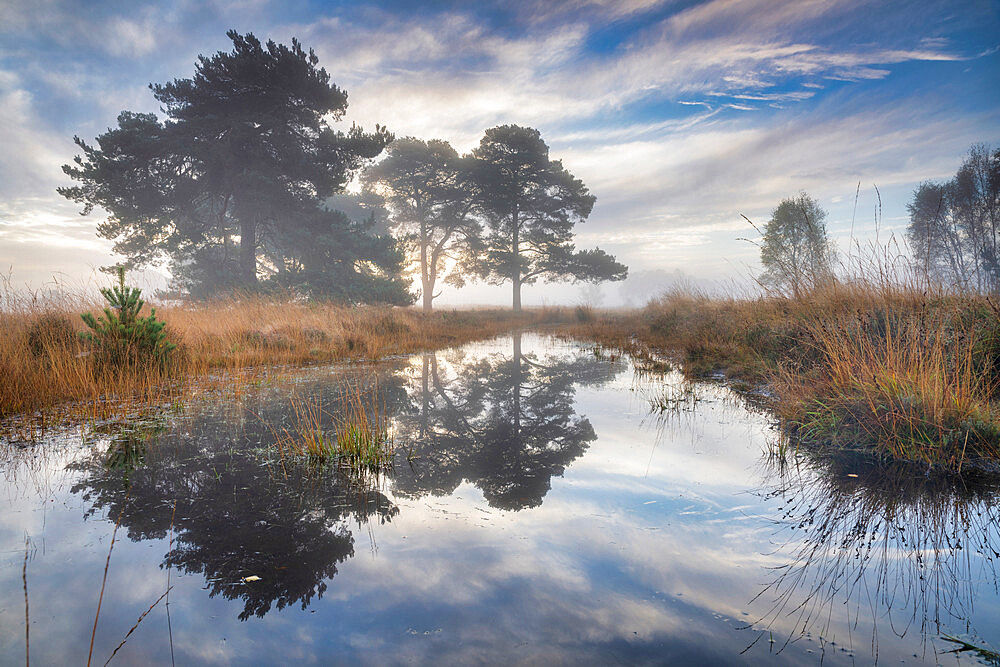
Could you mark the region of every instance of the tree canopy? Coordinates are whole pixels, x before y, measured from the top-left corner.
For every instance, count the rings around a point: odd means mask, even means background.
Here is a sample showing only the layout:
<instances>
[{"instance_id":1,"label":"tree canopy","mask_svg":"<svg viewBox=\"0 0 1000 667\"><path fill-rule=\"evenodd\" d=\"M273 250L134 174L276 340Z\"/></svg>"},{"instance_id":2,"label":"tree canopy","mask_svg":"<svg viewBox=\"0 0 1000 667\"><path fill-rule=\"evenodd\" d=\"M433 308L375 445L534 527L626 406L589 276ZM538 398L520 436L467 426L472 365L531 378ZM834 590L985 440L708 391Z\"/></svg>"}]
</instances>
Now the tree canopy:
<instances>
[{"instance_id":1,"label":"tree canopy","mask_svg":"<svg viewBox=\"0 0 1000 667\"><path fill-rule=\"evenodd\" d=\"M504 124L487 130L478 147L472 151L477 189L477 210L486 221L485 250L475 268L477 276L493 284L512 283L514 311L521 309L521 287L543 278L595 282L606 280L623 280L627 275L627 268L601 249L576 251L573 241L573 227L588 218L596 199L581 181L564 168L561 161L550 159L549 150L537 129Z\"/></svg>"},{"instance_id":2,"label":"tree canopy","mask_svg":"<svg viewBox=\"0 0 1000 667\"><path fill-rule=\"evenodd\" d=\"M803 192L798 197L783 199L774 211L765 228L761 248L761 262L765 270L761 280L764 284L797 297L803 292L813 288L832 278L836 254L826 234L826 213L813 198Z\"/></svg>"},{"instance_id":3,"label":"tree canopy","mask_svg":"<svg viewBox=\"0 0 1000 667\"><path fill-rule=\"evenodd\" d=\"M118 118L118 126L97 137L94 147L75 137L83 154L63 170L80 185L58 189L61 194L83 205L84 215L100 206L109 216L98 228L99 235L115 241L115 251L126 256L130 268L166 259L197 290L208 292L231 287L256 288L260 280L302 287L310 292L362 300L375 299L407 304L413 299L398 279L400 257L390 237L369 234L371 227L325 208L323 200L340 190L366 161L378 155L392 138L380 125L370 134L355 125L345 132L331 128L328 121L342 118L348 97L318 64L318 57L294 39L290 47L229 31L233 51L198 57L194 77L149 86L167 117L123 111ZM317 277L329 267L332 275Z\"/></svg>"},{"instance_id":4,"label":"tree canopy","mask_svg":"<svg viewBox=\"0 0 1000 667\"><path fill-rule=\"evenodd\" d=\"M479 249L482 226L473 214L475 188L470 169L470 157L460 157L448 142L441 140L424 140L409 137L392 142L387 150L387 157L364 172L363 179L365 189L383 196L390 210L393 229L409 238L420 276L423 310L431 311L437 281L443 275L446 282L460 286L464 284L465 272L474 262Z\"/></svg>"}]
</instances>

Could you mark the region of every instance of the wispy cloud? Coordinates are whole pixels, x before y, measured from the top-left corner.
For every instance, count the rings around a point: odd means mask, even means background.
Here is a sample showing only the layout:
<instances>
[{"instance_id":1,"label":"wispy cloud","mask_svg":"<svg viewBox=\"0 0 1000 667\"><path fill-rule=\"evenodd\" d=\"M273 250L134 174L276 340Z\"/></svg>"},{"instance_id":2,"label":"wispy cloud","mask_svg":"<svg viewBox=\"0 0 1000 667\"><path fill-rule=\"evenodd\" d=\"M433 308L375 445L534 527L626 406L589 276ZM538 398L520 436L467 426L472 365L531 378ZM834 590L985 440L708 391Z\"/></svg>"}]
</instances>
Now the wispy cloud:
<instances>
[{"instance_id":1,"label":"wispy cloud","mask_svg":"<svg viewBox=\"0 0 1000 667\"><path fill-rule=\"evenodd\" d=\"M690 261L689 271L723 274L722 253L752 261L752 251L734 242L739 210L764 216L780 197L805 189L831 200L834 221L840 214L833 196L863 180L902 189L953 171L969 142L1000 140L1000 122L985 85L997 73L997 15L972 4L959 14L950 2L931 0L918 6L862 0L709 0L691 5L662 0L548 2L449 4L446 9L364 3L325 9L278 5L260 0L162 1L131 6L97 2L85 12L68 0L11 0L0 5L0 141L0 264L41 266L45 245L58 245L52 234L80 240L97 218L82 219L53 189L66 181L58 167L72 158L74 132L90 138L112 124L119 109L157 110L145 84L191 73L196 55L228 46L223 32L230 27L287 42L293 35L317 51L322 64L351 96L347 122L387 124L396 134L444 138L463 151L475 145L485 128L507 121L539 127L555 152L599 197L592 219L581 230L581 242L611 246L636 269ZM109 263L106 248L81 246L81 265ZM887 202L887 215L903 215L905 201Z\"/></svg>"}]
</instances>

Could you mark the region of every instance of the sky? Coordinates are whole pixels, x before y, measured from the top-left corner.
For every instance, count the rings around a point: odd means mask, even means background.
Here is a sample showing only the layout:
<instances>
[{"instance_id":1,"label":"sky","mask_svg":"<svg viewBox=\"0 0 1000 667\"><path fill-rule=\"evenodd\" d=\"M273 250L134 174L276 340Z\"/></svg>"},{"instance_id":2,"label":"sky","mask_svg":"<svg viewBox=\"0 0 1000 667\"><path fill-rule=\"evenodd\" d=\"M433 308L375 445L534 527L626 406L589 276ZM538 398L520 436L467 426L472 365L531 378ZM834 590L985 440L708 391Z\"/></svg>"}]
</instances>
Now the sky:
<instances>
[{"instance_id":1,"label":"sky","mask_svg":"<svg viewBox=\"0 0 1000 667\"><path fill-rule=\"evenodd\" d=\"M904 238L909 198L920 181L949 179L974 143L1000 145L1000 4L997 0L908 1L818 0L597 0L494 2L239 0L122 1L4 0L0 4L0 273L14 288L92 288L109 280L95 269L115 262L110 242L95 235L101 212L81 217L78 206L56 194L56 187L72 183L59 168L77 155L74 134L89 142L113 125L120 110L160 113L147 84L192 76L197 56L231 48L225 33L230 28L287 44L294 36L314 51L350 100L342 126L384 124L397 136L448 139L461 153L473 149L488 127L510 123L537 127L555 156L598 197L591 217L577 227L577 247L602 247L630 267L629 281L596 289L562 285L525 287L524 303L635 303L678 277L722 290L759 272L757 234L741 215L762 226L781 199L808 191L828 212L828 232L842 250ZM509 303L509 287L476 286L444 292L439 303ZM161 267L135 278L146 287L162 287L168 276Z\"/></svg>"}]
</instances>

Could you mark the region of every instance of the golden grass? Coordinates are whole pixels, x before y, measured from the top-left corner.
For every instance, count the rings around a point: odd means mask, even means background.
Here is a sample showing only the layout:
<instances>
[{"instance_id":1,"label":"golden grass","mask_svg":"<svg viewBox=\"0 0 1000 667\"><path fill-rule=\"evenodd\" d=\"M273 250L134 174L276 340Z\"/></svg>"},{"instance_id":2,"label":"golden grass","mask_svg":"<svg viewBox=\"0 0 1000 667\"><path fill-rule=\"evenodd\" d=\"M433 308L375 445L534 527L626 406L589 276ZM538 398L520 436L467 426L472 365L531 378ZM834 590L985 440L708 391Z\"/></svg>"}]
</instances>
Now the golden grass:
<instances>
[{"instance_id":1,"label":"golden grass","mask_svg":"<svg viewBox=\"0 0 1000 667\"><path fill-rule=\"evenodd\" d=\"M192 380L216 382L235 391L262 366L295 365L353 359L374 359L488 338L518 328L556 322L572 317L570 309L530 309L517 316L501 309L443 310L426 315L416 309L281 301L254 297L188 305L159 305L156 315L165 322L168 339L178 345L169 378L154 367L96 372L85 343L76 338L85 328L79 313L100 310L100 304L66 296L41 302L34 300L17 301L8 296L0 316L0 417L31 415L33 424L66 417L68 412L87 418L119 414L130 406L171 400L187 392ZM226 371L220 379L217 369Z\"/></svg>"},{"instance_id":2,"label":"golden grass","mask_svg":"<svg viewBox=\"0 0 1000 667\"><path fill-rule=\"evenodd\" d=\"M892 458L918 460L959 470L967 459L1000 459L1000 407L995 403L1000 385L1000 309L986 296L951 292L887 279L885 275L831 283L795 298L771 295L749 298L718 298L691 291L677 291L665 295L638 312L609 313L574 327L574 335L641 355L654 351L671 352L689 377L707 377L719 371L750 386L767 386L773 397L772 406L793 442L862 449Z\"/></svg>"},{"instance_id":3,"label":"golden grass","mask_svg":"<svg viewBox=\"0 0 1000 667\"><path fill-rule=\"evenodd\" d=\"M960 469L967 458L1000 458L1000 413L994 403L997 394L1000 365L1000 324L990 301L982 297L955 296L875 304L846 315L817 317L802 326L812 355L812 374L790 365L778 365L774 383L779 398L778 411L800 439L843 446L875 446L892 458L918 460Z\"/></svg>"},{"instance_id":4,"label":"golden grass","mask_svg":"<svg viewBox=\"0 0 1000 667\"><path fill-rule=\"evenodd\" d=\"M174 400L195 386L214 385L236 392L265 368L353 359L368 360L490 338L519 328L545 329L624 351L640 359L669 353L689 377L704 377L720 371L748 386L766 385L774 398L773 407L793 442L863 449L894 458L920 460L959 469L967 459L1000 459L1000 411L994 401L1000 391L1000 309L986 296L954 293L911 282L891 281L883 274L829 283L795 299L776 295L723 299L688 290L670 292L641 310L534 309L515 316L508 310L450 310L427 314L408 308L360 307L254 298L157 307L171 340L179 345L171 376L164 378L155 367L129 369L112 374L97 373L76 333L84 328L78 314L96 305L65 299L54 305L8 302L0 317L0 416L31 416L12 423L35 426L73 414L90 419L131 412L136 406Z\"/></svg>"}]
</instances>

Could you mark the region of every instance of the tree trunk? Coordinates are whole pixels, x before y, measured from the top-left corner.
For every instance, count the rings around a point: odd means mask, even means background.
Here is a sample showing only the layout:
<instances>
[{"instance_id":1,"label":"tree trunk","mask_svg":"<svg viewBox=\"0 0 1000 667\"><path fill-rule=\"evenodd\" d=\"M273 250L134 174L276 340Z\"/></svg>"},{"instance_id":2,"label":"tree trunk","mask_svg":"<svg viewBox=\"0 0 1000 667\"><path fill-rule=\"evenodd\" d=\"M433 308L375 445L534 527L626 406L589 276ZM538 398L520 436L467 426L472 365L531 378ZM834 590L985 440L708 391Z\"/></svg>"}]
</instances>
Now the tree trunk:
<instances>
[{"instance_id":1,"label":"tree trunk","mask_svg":"<svg viewBox=\"0 0 1000 667\"><path fill-rule=\"evenodd\" d=\"M419 436L421 440L427 436L428 432L429 392L429 364L431 353L424 353L422 361L421 388L422 405Z\"/></svg>"},{"instance_id":2,"label":"tree trunk","mask_svg":"<svg viewBox=\"0 0 1000 667\"><path fill-rule=\"evenodd\" d=\"M512 261L513 307L513 313L521 313L521 277L519 257L519 232L518 211L515 209L513 216Z\"/></svg>"},{"instance_id":3,"label":"tree trunk","mask_svg":"<svg viewBox=\"0 0 1000 667\"><path fill-rule=\"evenodd\" d=\"M513 335L513 355L514 361L513 394L514 432L516 437L520 435L521 427L521 396L522 374L521 333L516 331Z\"/></svg>"},{"instance_id":4,"label":"tree trunk","mask_svg":"<svg viewBox=\"0 0 1000 667\"><path fill-rule=\"evenodd\" d=\"M242 281L248 286L253 287L257 286L256 255L256 221L252 219L241 219L240 228L240 269Z\"/></svg>"},{"instance_id":5,"label":"tree trunk","mask_svg":"<svg viewBox=\"0 0 1000 667\"><path fill-rule=\"evenodd\" d=\"M432 312L433 290L433 285L424 279L422 287L422 308L423 312L428 313Z\"/></svg>"},{"instance_id":6,"label":"tree trunk","mask_svg":"<svg viewBox=\"0 0 1000 667\"><path fill-rule=\"evenodd\" d=\"M433 291L434 287L432 273L432 268L436 270L436 266L431 268L428 263L428 248L429 242L428 233L424 222L421 220L420 239L420 259L421 273L422 295L422 308L423 312L428 313L432 311Z\"/></svg>"}]
</instances>

